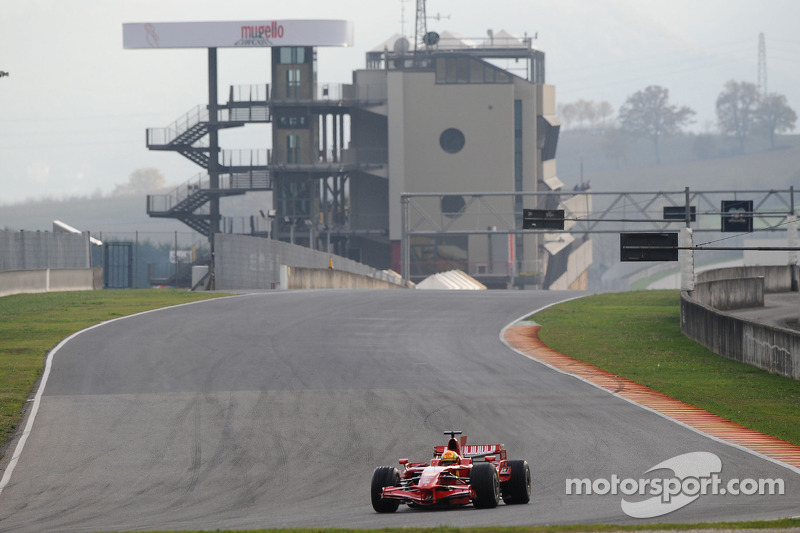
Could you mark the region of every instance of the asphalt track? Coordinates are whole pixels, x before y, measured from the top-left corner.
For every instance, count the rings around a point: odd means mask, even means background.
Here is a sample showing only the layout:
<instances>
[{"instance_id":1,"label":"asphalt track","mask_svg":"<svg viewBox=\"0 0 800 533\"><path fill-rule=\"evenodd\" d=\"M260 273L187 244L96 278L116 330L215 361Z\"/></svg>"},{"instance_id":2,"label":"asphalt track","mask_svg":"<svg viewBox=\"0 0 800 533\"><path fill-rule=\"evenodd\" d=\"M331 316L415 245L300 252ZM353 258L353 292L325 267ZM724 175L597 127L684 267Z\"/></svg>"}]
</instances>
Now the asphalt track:
<instances>
[{"instance_id":1,"label":"asphalt track","mask_svg":"<svg viewBox=\"0 0 800 533\"><path fill-rule=\"evenodd\" d=\"M642 523L622 513L619 495L566 495L566 478L640 478L654 465L681 454L701 451L716 454L723 463L722 478L781 478L786 483L784 496L703 496L682 509L649 521L695 521L781 518L800 514L800 473L703 436L568 375L556 372L509 349L499 339L501 329L524 314L575 293L504 291L456 292L422 291L341 291L271 292L216 300L139 315L88 330L63 345L55 355L35 423L8 485L0 492L0 531L67 531L305 527L375 527L517 525L564 523ZM369 481L375 465L394 464L401 457L426 461L446 429L462 429L474 444L505 442L511 458L528 459L534 473L532 503L477 511L470 506L448 511L418 511L403 506L396 514L378 515L369 503Z\"/></svg>"}]
</instances>

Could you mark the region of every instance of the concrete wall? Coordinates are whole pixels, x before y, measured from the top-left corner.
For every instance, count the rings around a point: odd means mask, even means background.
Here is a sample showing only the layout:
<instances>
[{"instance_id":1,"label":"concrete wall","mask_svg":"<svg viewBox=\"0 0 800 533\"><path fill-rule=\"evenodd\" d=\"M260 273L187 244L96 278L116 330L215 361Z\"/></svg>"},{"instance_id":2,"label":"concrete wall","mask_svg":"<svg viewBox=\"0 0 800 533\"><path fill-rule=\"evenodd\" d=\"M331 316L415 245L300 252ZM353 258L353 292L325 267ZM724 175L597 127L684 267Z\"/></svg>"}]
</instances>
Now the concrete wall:
<instances>
[{"instance_id":1,"label":"concrete wall","mask_svg":"<svg viewBox=\"0 0 800 533\"><path fill-rule=\"evenodd\" d=\"M64 291L93 290L102 289L102 267L97 267L93 269L86 268L82 269L45 269L10 271L0 272L0 296L23 293L34 293Z\"/></svg>"},{"instance_id":2,"label":"concrete wall","mask_svg":"<svg viewBox=\"0 0 800 533\"><path fill-rule=\"evenodd\" d=\"M791 268L785 264L781 266L747 266L708 270L697 274L696 281L698 284L712 281L723 280L739 280L745 278L749 278L764 277L764 293L774 293L791 291Z\"/></svg>"},{"instance_id":3,"label":"concrete wall","mask_svg":"<svg viewBox=\"0 0 800 533\"><path fill-rule=\"evenodd\" d=\"M37 231L0 231L0 272L7 271L42 269L72 269L89 268L91 255L89 233L79 234L43 232Z\"/></svg>"},{"instance_id":4,"label":"concrete wall","mask_svg":"<svg viewBox=\"0 0 800 533\"><path fill-rule=\"evenodd\" d=\"M400 279L357 262L338 256L300 246L274 240L242 235L224 234L215 234L215 286L217 290L272 289L285 288L281 283L281 266L287 266L326 270L332 261L334 271L348 272L362 277L379 279L389 283L399 284Z\"/></svg>"},{"instance_id":5,"label":"concrete wall","mask_svg":"<svg viewBox=\"0 0 800 533\"><path fill-rule=\"evenodd\" d=\"M738 267L700 273L694 292L681 292L681 329L686 336L700 343L719 355L794 379L800 379L800 332L781 327L751 322L728 314L716 306L738 305L750 298L756 299L761 284L761 305L763 305L763 293L789 291L791 286L791 271L789 266L775 267ZM737 279L730 279L735 274L746 276L763 276ZM726 291L731 295L724 295Z\"/></svg>"},{"instance_id":6,"label":"concrete wall","mask_svg":"<svg viewBox=\"0 0 800 533\"><path fill-rule=\"evenodd\" d=\"M320 269L286 266L283 273L281 286L290 289L333 289L340 288L363 289L385 289L402 288L402 286L382 280L333 269Z\"/></svg>"},{"instance_id":7,"label":"concrete wall","mask_svg":"<svg viewBox=\"0 0 800 533\"><path fill-rule=\"evenodd\" d=\"M764 288L765 280L763 276L756 278L730 279L723 279L696 284L692 297L696 300L704 303L717 310L728 310L753 307L764 307Z\"/></svg>"},{"instance_id":8,"label":"concrete wall","mask_svg":"<svg viewBox=\"0 0 800 533\"><path fill-rule=\"evenodd\" d=\"M684 291L681 296L681 328L685 335L705 346L716 354L772 372L795 379L800 379L800 333L789 329L750 322L727 314L695 300Z\"/></svg>"}]
</instances>

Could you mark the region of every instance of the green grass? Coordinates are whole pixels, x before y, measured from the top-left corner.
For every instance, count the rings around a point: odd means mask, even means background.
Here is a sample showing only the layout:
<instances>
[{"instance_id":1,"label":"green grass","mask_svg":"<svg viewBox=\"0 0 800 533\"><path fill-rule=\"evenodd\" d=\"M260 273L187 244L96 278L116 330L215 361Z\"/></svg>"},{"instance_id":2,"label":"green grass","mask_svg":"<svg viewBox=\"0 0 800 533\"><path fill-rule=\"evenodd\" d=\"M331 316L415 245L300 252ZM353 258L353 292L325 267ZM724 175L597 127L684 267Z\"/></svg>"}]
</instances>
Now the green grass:
<instances>
[{"instance_id":1,"label":"green grass","mask_svg":"<svg viewBox=\"0 0 800 533\"><path fill-rule=\"evenodd\" d=\"M800 444L800 383L721 358L682 336L679 327L679 291L647 291L599 295L562 303L532 317L543 326L539 336L551 347L760 431ZM46 352L70 334L103 321L147 310L199 300L220 295L169 290L136 290L57 293L0 297L0 438L4 443L19 423L21 408L42 370ZM692 524L590 525L457 528L390 528L367 530L345 529L316 529L254 530L260 532L277 531L303 533L334 531L342 533L359 531L415 533L529 533L562 532L725 529L780 529L800 527L800 519Z\"/></svg>"},{"instance_id":2,"label":"green grass","mask_svg":"<svg viewBox=\"0 0 800 533\"><path fill-rule=\"evenodd\" d=\"M575 300L552 307L531 317L542 326L539 337L551 348L753 429L800 445L800 382L720 357L682 334L680 329L679 290L666 290L603 294Z\"/></svg>"},{"instance_id":3,"label":"green grass","mask_svg":"<svg viewBox=\"0 0 800 533\"><path fill-rule=\"evenodd\" d=\"M101 322L143 311L219 296L215 294L170 290L129 290L125 291L87 291L13 295L0 298L0 443L6 443L19 424L23 405L30 394L35 382L41 374L47 352L66 337L77 331Z\"/></svg>"},{"instance_id":4,"label":"green grass","mask_svg":"<svg viewBox=\"0 0 800 533\"><path fill-rule=\"evenodd\" d=\"M328 528L318 529L265 529L241 531L236 529L236 533L355 533L359 532L382 533L536 533L559 532L570 533L595 532L642 531L678 531L701 530L787 529L800 527L800 519L784 519L771 521L728 522L685 524L678 523L623 525L604 524L580 525L517 526L509 527L475 527L459 528L453 527L415 528L345 529L332 529ZM214 530L220 533L234 533L234 530ZM185 531L180 533L203 533L200 531ZM159 533L176 533L163 531Z\"/></svg>"}]
</instances>

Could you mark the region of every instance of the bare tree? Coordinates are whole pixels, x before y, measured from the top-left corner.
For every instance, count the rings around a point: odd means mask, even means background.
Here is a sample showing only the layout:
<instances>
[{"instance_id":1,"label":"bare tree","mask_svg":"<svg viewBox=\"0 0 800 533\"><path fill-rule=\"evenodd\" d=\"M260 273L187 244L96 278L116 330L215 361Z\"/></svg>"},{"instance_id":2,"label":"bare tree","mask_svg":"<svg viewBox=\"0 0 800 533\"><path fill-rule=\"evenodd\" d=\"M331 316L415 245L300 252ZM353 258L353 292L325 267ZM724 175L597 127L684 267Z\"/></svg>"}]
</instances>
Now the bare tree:
<instances>
[{"instance_id":1,"label":"bare tree","mask_svg":"<svg viewBox=\"0 0 800 533\"><path fill-rule=\"evenodd\" d=\"M662 137L673 135L680 132L686 124L690 123L695 112L687 106L678 107L669 103L669 90L659 86L650 86L629 96L619 111L619 120L622 130L633 136L647 138L653 143L657 163L661 164L659 142Z\"/></svg>"},{"instance_id":2,"label":"bare tree","mask_svg":"<svg viewBox=\"0 0 800 533\"><path fill-rule=\"evenodd\" d=\"M740 153L744 153L745 141L751 133L756 121L756 112L759 105L759 97L756 85L749 82L737 82L730 80L725 85L723 90L719 95L716 102L716 110L719 129L722 134L732 136L738 140Z\"/></svg>"},{"instance_id":3,"label":"bare tree","mask_svg":"<svg viewBox=\"0 0 800 533\"><path fill-rule=\"evenodd\" d=\"M797 116L795 112L789 105L785 96L776 93L772 93L762 97L759 105L756 111L756 127L770 138L770 147L775 149L775 134L793 130L797 120Z\"/></svg>"}]
</instances>

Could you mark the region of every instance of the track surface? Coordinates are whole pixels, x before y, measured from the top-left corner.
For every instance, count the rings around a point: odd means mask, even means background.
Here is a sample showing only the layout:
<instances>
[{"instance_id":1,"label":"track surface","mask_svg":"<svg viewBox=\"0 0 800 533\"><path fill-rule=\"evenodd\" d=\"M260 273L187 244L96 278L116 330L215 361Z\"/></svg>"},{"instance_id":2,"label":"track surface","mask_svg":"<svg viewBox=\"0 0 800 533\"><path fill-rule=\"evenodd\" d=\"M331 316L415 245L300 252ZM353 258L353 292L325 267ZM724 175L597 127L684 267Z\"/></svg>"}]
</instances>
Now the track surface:
<instances>
[{"instance_id":1,"label":"track surface","mask_svg":"<svg viewBox=\"0 0 800 533\"><path fill-rule=\"evenodd\" d=\"M574 294L512 291L451 292L399 291L296 291L248 295L158 311L110 323L83 333L66 344L57 354L34 426L10 483L0 495L0 531L66 531L296 527L373 527L514 525L583 522L639 523L621 512L619 496L566 496L566 478L638 478L655 464L686 452L709 451L721 457L724 478L784 478L785 496L707 496L654 522L779 518L800 514L800 474L707 438L569 376L554 371L508 349L499 339L500 329L526 313ZM374 466L395 464L399 457L426 461L446 429L463 429L473 443L505 442L512 458L526 458L533 468L534 490L532 504L487 510L415 511L403 506L395 515L376 515L369 504L369 483Z\"/></svg>"}]
</instances>

